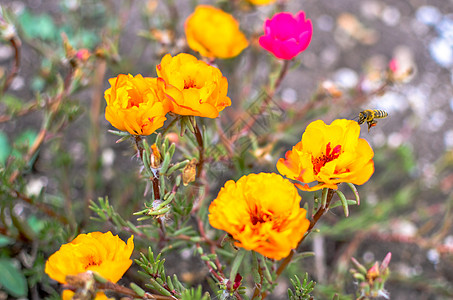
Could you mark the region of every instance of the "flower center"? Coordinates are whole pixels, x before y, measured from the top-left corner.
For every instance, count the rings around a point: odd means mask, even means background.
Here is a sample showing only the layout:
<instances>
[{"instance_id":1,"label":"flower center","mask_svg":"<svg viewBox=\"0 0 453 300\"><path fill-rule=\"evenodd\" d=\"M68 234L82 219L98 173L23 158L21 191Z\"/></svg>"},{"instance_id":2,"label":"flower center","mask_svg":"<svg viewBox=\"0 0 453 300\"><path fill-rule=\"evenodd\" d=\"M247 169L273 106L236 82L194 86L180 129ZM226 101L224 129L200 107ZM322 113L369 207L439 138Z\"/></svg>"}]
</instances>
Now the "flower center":
<instances>
[{"instance_id":1,"label":"flower center","mask_svg":"<svg viewBox=\"0 0 453 300\"><path fill-rule=\"evenodd\" d=\"M196 83L194 79L192 78L188 78L184 80L184 89L187 89L196 87Z\"/></svg>"},{"instance_id":2,"label":"flower center","mask_svg":"<svg viewBox=\"0 0 453 300\"><path fill-rule=\"evenodd\" d=\"M338 158L341 153L341 145L337 145L332 149L329 142L326 146L326 150L324 155L323 153L320 157L312 157L312 158L313 169L316 176L319 173L321 168L327 163L333 160Z\"/></svg>"},{"instance_id":3,"label":"flower center","mask_svg":"<svg viewBox=\"0 0 453 300\"><path fill-rule=\"evenodd\" d=\"M250 216L252 224L255 225L259 223L264 223L269 221L272 220L272 216L271 215L260 212L256 206L255 207L253 211L251 211Z\"/></svg>"},{"instance_id":4,"label":"flower center","mask_svg":"<svg viewBox=\"0 0 453 300\"><path fill-rule=\"evenodd\" d=\"M98 266L103 262L100 259L91 255L85 258L85 269L87 269L92 266Z\"/></svg>"},{"instance_id":5,"label":"flower center","mask_svg":"<svg viewBox=\"0 0 453 300\"><path fill-rule=\"evenodd\" d=\"M144 95L143 95L138 91L136 89L130 88L127 90L128 96L128 102L127 107L128 109L134 106L137 107L143 102L143 99Z\"/></svg>"}]
</instances>

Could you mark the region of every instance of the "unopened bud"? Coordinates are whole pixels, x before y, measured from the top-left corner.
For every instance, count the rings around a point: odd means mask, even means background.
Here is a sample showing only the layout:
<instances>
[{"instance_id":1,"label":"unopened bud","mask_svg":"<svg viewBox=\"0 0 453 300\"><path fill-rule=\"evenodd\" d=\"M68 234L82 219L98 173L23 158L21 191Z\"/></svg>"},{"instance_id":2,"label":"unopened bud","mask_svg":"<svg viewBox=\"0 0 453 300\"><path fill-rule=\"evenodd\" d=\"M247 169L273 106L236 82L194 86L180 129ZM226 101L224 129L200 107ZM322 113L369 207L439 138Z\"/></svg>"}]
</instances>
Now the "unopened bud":
<instances>
[{"instance_id":1,"label":"unopened bud","mask_svg":"<svg viewBox=\"0 0 453 300\"><path fill-rule=\"evenodd\" d=\"M150 32L152 36L152 37L158 41L160 43L164 45L168 45L169 44L173 41L174 37L174 32L169 30L160 30L154 29Z\"/></svg>"},{"instance_id":2,"label":"unopened bud","mask_svg":"<svg viewBox=\"0 0 453 300\"><path fill-rule=\"evenodd\" d=\"M151 145L152 154L151 152L150 163L152 168L156 169L161 165L162 159L160 152L156 144Z\"/></svg>"},{"instance_id":3,"label":"unopened bud","mask_svg":"<svg viewBox=\"0 0 453 300\"><path fill-rule=\"evenodd\" d=\"M389 62L388 67L388 80L395 82L406 82L410 80L414 72L414 65L411 63L401 64L397 59L393 59Z\"/></svg>"},{"instance_id":4,"label":"unopened bud","mask_svg":"<svg viewBox=\"0 0 453 300\"><path fill-rule=\"evenodd\" d=\"M71 286L76 288L75 295L74 293L73 299L77 299L84 300L94 299L96 292L95 280L91 271L86 272L77 274L78 275L67 275L65 279L66 279L67 284Z\"/></svg>"},{"instance_id":5,"label":"unopened bud","mask_svg":"<svg viewBox=\"0 0 453 300\"><path fill-rule=\"evenodd\" d=\"M194 158L189 162L183 170L182 172L183 174L183 182L184 186L186 186L191 182L195 181L196 175L196 171L197 159Z\"/></svg>"},{"instance_id":6,"label":"unopened bud","mask_svg":"<svg viewBox=\"0 0 453 300\"><path fill-rule=\"evenodd\" d=\"M90 58L91 54L91 52L87 49L83 48L83 49L78 50L76 54L76 58L81 61L84 62L85 62Z\"/></svg>"},{"instance_id":7,"label":"unopened bud","mask_svg":"<svg viewBox=\"0 0 453 300\"><path fill-rule=\"evenodd\" d=\"M366 276L368 280L370 283L374 281L380 274L379 270L379 266L378 262L374 262L376 263L367 271L367 275Z\"/></svg>"},{"instance_id":8,"label":"unopened bud","mask_svg":"<svg viewBox=\"0 0 453 300\"><path fill-rule=\"evenodd\" d=\"M332 81L328 80L322 82L321 86L324 92L334 98L338 98L342 96L342 91L338 89L338 88Z\"/></svg>"},{"instance_id":9,"label":"unopened bud","mask_svg":"<svg viewBox=\"0 0 453 300\"><path fill-rule=\"evenodd\" d=\"M176 133L173 132L166 134L165 138L166 137L169 141L171 143L178 144L179 140L179 135Z\"/></svg>"},{"instance_id":10,"label":"unopened bud","mask_svg":"<svg viewBox=\"0 0 453 300\"><path fill-rule=\"evenodd\" d=\"M233 286L233 290L237 290L241 284L242 279L243 277L238 273L237 273L235 278Z\"/></svg>"},{"instance_id":11,"label":"unopened bud","mask_svg":"<svg viewBox=\"0 0 453 300\"><path fill-rule=\"evenodd\" d=\"M63 43L63 47L65 51L65 55L68 60L71 60L76 54L76 52L72 46L69 42L69 40L67 36L63 31L61 34L61 36Z\"/></svg>"},{"instance_id":12,"label":"unopened bud","mask_svg":"<svg viewBox=\"0 0 453 300\"><path fill-rule=\"evenodd\" d=\"M396 59L392 59L389 63L389 69L394 73L398 71L399 67L398 61Z\"/></svg>"},{"instance_id":13,"label":"unopened bud","mask_svg":"<svg viewBox=\"0 0 453 300\"><path fill-rule=\"evenodd\" d=\"M381 272L388 268L388 266L390 262L392 255L390 251L385 257L381 264L380 269Z\"/></svg>"}]
</instances>

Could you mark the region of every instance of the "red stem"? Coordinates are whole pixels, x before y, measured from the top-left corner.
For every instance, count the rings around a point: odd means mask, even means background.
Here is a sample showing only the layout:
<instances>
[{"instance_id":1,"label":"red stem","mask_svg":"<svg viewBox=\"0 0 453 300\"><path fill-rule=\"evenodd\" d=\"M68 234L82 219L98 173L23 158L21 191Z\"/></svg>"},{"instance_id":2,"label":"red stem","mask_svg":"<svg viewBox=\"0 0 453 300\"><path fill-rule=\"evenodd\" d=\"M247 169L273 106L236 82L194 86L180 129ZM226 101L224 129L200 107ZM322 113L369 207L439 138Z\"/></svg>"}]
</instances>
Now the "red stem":
<instances>
[{"instance_id":1,"label":"red stem","mask_svg":"<svg viewBox=\"0 0 453 300\"><path fill-rule=\"evenodd\" d=\"M2 89L2 93L4 93L8 88L17 74L20 66L20 52L21 44L20 40L16 37L13 37L9 40L14 50L14 63L12 67L11 72L5 81L4 85Z\"/></svg>"},{"instance_id":2,"label":"red stem","mask_svg":"<svg viewBox=\"0 0 453 300\"><path fill-rule=\"evenodd\" d=\"M197 166L197 171L196 176L198 179L201 175L203 167L204 161L204 147L202 135L200 130L197 123L196 125L195 123L194 130L194 134L196 138L198 146L199 154L199 160Z\"/></svg>"},{"instance_id":3,"label":"red stem","mask_svg":"<svg viewBox=\"0 0 453 300\"><path fill-rule=\"evenodd\" d=\"M154 199L156 200L160 199L160 193L159 180L158 175L154 175L153 173L153 178L151 179L153 187ZM141 142L142 141L142 137L138 135L135 135L134 138L138 153L141 160L143 161L144 150L143 145Z\"/></svg>"}]
</instances>

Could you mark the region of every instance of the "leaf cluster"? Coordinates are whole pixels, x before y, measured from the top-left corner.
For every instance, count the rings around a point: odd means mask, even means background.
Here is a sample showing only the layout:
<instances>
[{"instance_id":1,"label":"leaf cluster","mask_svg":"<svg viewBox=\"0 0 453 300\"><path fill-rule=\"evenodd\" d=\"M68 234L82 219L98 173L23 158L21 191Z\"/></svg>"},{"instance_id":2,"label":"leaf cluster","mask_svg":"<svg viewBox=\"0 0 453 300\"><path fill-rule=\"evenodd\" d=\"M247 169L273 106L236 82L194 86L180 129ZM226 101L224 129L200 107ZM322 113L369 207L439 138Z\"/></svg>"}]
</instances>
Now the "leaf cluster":
<instances>
[{"instance_id":1,"label":"leaf cluster","mask_svg":"<svg viewBox=\"0 0 453 300\"><path fill-rule=\"evenodd\" d=\"M140 253L140 258L134 261L143 269L139 273L146 277L148 282L145 286L165 296L174 296L180 298L183 293L187 290L182 283L178 279L176 275L170 276L166 275L164 265L166 259L161 259L161 252L156 257L149 246L147 255Z\"/></svg>"},{"instance_id":2,"label":"leaf cluster","mask_svg":"<svg viewBox=\"0 0 453 300\"><path fill-rule=\"evenodd\" d=\"M310 300L314 299L310 294L312 293L316 284L314 281L308 281L308 273L305 273L302 283L297 275L295 275L295 279L290 279L291 282L294 288L294 292L290 289L288 289L288 295L290 300Z\"/></svg>"}]
</instances>

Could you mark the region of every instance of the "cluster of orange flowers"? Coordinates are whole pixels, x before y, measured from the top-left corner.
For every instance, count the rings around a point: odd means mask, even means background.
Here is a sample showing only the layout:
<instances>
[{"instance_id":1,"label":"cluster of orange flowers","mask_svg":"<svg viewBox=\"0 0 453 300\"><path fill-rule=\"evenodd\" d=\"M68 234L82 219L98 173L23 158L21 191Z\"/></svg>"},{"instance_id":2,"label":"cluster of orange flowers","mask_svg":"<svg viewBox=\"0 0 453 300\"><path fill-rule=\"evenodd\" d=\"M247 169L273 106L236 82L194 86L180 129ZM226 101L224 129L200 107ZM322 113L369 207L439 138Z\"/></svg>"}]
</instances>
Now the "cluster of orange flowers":
<instances>
[{"instance_id":1,"label":"cluster of orange flowers","mask_svg":"<svg viewBox=\"0 0 453 300\"><path fill-rule=\"evenodd\" d=\"M158 77L154 78L144 77L140 74L135 76L121 74L114 78L108 79L111 86L105 93L107 105L105 113L106 119L116 128L122 131L126 131L133 135L150 135L163 125L169 112L179 115L197 116L211 118L216 118L223 109L231 105L231 99L227 97L228 85L227 79L223 76L219 69L204 62L189 54L182 53L173 57L169 54L165 55L156 69ZM185 30L188 44L190 48L207 58L230 58L236 56L249 45L245 35L239 30L239 24L233 16L214 7L206 5L199 5L193 14L188 17L185 23ZM262 1L258 4L265 4L273 1Z\"/></svg>"},{"instance_id":2,"label":"cluster of orange flowers","mask_svg":"<svg viewBox=\"0 0 453 300\"><path fill-rule=\"evenodd\" d=\"M209 210L209 221L213 227L227 231L237 240L236 245L240 247L258 252L269 258L278 259L286 257L298 244L308 229L309 222L306 218L306 211L300 207L300 197L295 186L303 190L312 191L324 188L337 189L340 182L347 182L360 185L366 182L374 172L373 151L367 142L359 137L360 127L356 121L341 119L334 121L331 125L327 125L321 120L316 121L309 124L299 143L286 153L285 159L281 158L277 164L277 168L280 173L291 179L298 181L294 185L288 180L276 174L261 173L244 176L236 182L228 181L211 204ZM315 186L309 187L308 183L316 182Z\"/></svg>"},{"instance_id":3,"label":"cluster of orange flowers","mask_svg":"<svg viewBox=\"0 0 453 300\"><path fill-rule=\"evenodd\" d=\"M166 119L165 115L170 112L180 115L201 116L215 119L224 108L231 105L231 100L227 97L228 83L218 68L213 67L189 54L182 53L173 57L169 54L165 55L160 64L156 67L158 78L144 77L140 74L135 76L122 74L108 80L112 87L105 91L105 97L107 104L105 115L107 120L117 129L128 132L133 135L149 135L162 126Z\"/></svg>"}]
</instances>

